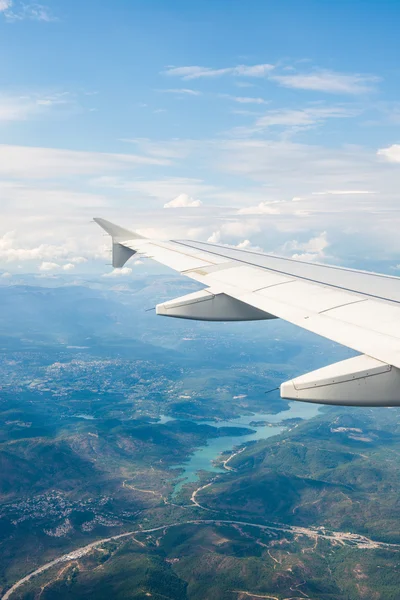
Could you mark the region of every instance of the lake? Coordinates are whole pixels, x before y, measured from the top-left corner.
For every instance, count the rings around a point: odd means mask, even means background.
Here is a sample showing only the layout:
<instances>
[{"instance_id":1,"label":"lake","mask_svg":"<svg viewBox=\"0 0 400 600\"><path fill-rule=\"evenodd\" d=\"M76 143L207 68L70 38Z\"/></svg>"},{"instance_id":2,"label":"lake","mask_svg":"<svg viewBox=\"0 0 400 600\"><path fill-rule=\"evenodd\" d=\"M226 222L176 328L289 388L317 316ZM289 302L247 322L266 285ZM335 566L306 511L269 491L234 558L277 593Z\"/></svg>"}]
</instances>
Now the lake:
<instances>
[{"instance_id":1,"label":"lake","mask_svg":"<svg viewBox=\"0 0 400 600\"><path fill-rule=\"evenodd\" d=\"M194 452L188 461L174 467L183 471L180 479L174 488L173 496L177 496L183 485L199 480L198 472L203 470L215 473L226 473L225 469L215 466L212 462L223 452L233 452L234 448L249 442L269 438L282 432L286 427L276 424L286 419L295 418L310 419L318 414L320 405L311 403L289 402L289 409L276 414L255 413L251 415L247 415L225 421L218 421L218 425L213 421L196 421L196 423L203 423L218 427L247 427L255 431L251 434L245 435L239 435L225 436L209 440L207 444ZM249 423L254 421L262 421L267 423L266 425L254 426ZM161 422L166 422L169 418L162 415Z\"/></svg>"}]
</instances>

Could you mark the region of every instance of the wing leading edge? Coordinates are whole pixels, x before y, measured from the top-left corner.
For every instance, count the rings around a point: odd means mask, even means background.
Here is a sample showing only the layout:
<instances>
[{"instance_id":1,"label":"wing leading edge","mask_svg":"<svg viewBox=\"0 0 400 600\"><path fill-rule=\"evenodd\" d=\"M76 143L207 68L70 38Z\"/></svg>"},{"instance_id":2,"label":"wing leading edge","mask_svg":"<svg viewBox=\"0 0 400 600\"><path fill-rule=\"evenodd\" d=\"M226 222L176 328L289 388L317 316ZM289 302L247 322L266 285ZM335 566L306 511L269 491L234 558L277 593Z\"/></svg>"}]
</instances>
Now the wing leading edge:
<instances>
[{"instance_id":1,"label":"wing leading edge","mask_svg":"<svg viewBox=\"0 0 400 600\"><path fill-rule=\"evenodd\" d=\"M188 241L161 241L149 239L104 220L95 218L96 222L111 235L113 244L113 265L119 269L134 253L150 258L206 285L204 290L158 305L156 309L158 315L199 320L238 321L280 318L358 351L361 355L312 372L281 384L281 397L312 402L365 406L400 406L400 278L289 259L212 244Z\"/></svg>"}]
</instances>

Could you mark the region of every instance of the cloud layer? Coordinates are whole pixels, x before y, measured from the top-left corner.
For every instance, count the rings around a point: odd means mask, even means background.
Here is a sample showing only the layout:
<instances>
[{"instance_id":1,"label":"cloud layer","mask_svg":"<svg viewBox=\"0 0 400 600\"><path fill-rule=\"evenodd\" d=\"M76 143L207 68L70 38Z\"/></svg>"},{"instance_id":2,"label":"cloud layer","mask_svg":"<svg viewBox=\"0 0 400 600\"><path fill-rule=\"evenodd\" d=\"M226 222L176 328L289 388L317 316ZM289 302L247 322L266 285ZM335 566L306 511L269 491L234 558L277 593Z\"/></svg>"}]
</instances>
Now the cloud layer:
<instances>
[{"instance_id":1,"label":"cloud layer","mask_svg":"<svg viewBox=\"0 0 400 600\"><path fill-rule=\"evenodd\" d=\"M273 65L267 62L229 66L169 66L140 94L153 96L135 99L129 110L146 115L135 121L116 119L118 131L109 127L100 143L86 137L74 146L72 141L64 147L49 143L53 121L57 130L64 118L67 126L86 125L87 114L79 121L74 121L74 110L86 92L3 92L0 96L0 124L7 132L3 140L22 140L22 131L43 131L43 147L27 134L26 143L0 144L0 201L3 211L0 235L0 270L30 269L44 273L73 273L97 267L104 271L110 256L110 242L90 220L97 214L154 238L191 238L232 245L245 250L262 249L302 259L346 262L362 248L363 255L398 257L400 147L392 128L385 133L385 142L379 143L379 129L373 124L389 109L369 100L369 96L379 85L379 78L372 75L334 71L281 60ZM111 278L131 275L130 267L104 274ZM0 11L7 15L11 7L9 0L0 0ZM36 4L36 8L38 19L46 20ZM237 94L238 86L245 87L245 93ZM179 85L168 87L172 80Z\"/></svg>"}]
</instances>

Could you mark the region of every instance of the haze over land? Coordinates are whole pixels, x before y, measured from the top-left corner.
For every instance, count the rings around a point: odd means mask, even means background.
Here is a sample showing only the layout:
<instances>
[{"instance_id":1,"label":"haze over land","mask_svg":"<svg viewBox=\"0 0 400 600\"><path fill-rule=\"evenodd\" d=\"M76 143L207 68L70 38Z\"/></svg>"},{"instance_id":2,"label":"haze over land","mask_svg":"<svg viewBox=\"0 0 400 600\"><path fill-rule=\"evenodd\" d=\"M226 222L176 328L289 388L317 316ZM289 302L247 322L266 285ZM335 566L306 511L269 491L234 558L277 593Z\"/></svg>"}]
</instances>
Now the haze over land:
<instances>
[{"instance_id":1,"label":"haze over land","mask_svg":"<svg viewBox=\"0 0 400 600\"><path fill-rule=\"evenodd\" d=\"M310 420L290 419L289 403L264 392L307 366L318 367L329 357L339 360L351 352L279 322L228 325L172 321L143 310L155 300L192 290L194 285L177 277L136 276L122 289L100 278L82 278L79 284L67 276L37 280L21 276L20 285L0 287L2 307L1 469L0 473L1 579L3 590L43 565L57 561L11 593L10 598L108 597L157 598L241 598L271 595L281 600L298 588L311 598L396 598L398 580L395 566L400 546L397 509L400 439L399 410L330 410ZM186 461L203 447L209 470L178 485ZM260 427L276 436L263 441L240 443ZM137 532L87 549L90 542L114 537L126 532ZM206 453L218 437L225 455ZM310 416L309 405L295 404L298 415ZM245 427L235 417L247 414ZM219 470L212 469L210 459L218 460Z\"/></svg>"}]
</instances>

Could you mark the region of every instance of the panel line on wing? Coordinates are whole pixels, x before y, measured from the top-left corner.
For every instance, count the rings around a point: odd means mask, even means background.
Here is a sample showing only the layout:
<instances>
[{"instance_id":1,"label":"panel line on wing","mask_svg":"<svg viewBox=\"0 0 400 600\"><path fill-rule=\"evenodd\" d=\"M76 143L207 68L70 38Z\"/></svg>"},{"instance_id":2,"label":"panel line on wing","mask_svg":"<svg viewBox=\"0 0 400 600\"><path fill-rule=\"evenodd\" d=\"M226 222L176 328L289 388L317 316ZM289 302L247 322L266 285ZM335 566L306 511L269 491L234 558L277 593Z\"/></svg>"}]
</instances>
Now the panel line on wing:
<instances>
[{"instance_id":1,"label":"panel line on wing","mask_svg":"<svg viewBox=\"0 0 400 600\"><path fill-rule=\"evenodd\" d=\"M199 268L193 268L180 272L183 274L188 275L191 273L196 273L202 275L206 275L236 267L238 266L236 261L228 261L230 262L225 262L217 264L213 264L209 267Z\"/></svg>"},{"instance_id":2,"label":"panel line on wing","mask_svg":"<svg viewBox=\"0 0 400 600\"><path fill-rule=\"evenodd\" d=\"M211 265L216 266L220 263L214 262L208 257L208 251L203 251L200 249L188 246L193 250L198 250L195 254L187 252L183 252L179 250L172 247L171 244L165 244L158 242L150 241L149 245L171 252L190 258L204 262L208 262ZM193 270L191 269L186 269L186 271Z\"/></svg>"},{"instance_id":3,"label":"panel line on wing","mask_svg":"<svg viewBox=\"0 0 400 600\"><path fill-rule=\"evenodd\" d=\"M281 270L254 264L249 261L244 260L240 258L233 259L238 262L252 267L257 269L261 269L265 271L277 273L290 277L294 277L299 280L302 280L321 285L335 289L338 289L362 296L366 296L380 300L393 303L399 305L399 301L386 297L361 291L331 283L323 282L323 281L299 275L295 275ZM233 258L219 252L206 251L218 256L226 258ZM173 242L180 244L190 246L181 242ZM319 266L325 266L324 264Z\"/></svg>"},{"instance_id":4,"label":"panel line on wing","mask_svg":"<svg viewBox=\"0 0 400 600\"><path fill-rule=\"evenodd\" d=\"M252 289L253 293L256 293L261 291L265 289L268 289L274 287L285 285L291 283L295 283L296 281L296 279L290 279L290 280L282 282L275 283L270 285L264 286L260 288L253 290Z\"/></svg>"},{"instance_id":5,"label":"panel line on wing","mask_svg":"<svg viewBox=\"0 0 400 600\"><path fill-rule=\"evenodd\" d=\"M385 279L391 279L396 281L400 281L400 277L391 275L362 270L352 269L340 266L308 261L301 261L288 257L274 256L276 255L245 249L246 254L253 254L257 256L264 257L275 260L282 260L298 264L300 263L306 265L323 267L325 269L341 271L353 273L362 273L366 275L371 275ZM210 246L214 248L221 248L221 246L207 242L196 242L197 244L202 245ZM187 240L187 242L183 241L173 240L173 243L185 245L192 248L196 246L191 246ZM230 248L229 249L235 252L242 252L244 251L237 248ZM209 250L205 250L205 252L212 252ZM239 258L234 260L240 260Z\"/></svg>"},{"instance_id":6,"label":"panel line on wing","mask_svg":"<svg viewBox=\"0 0 400 600\"><path fill-rule=\"evenodd\" d=\"M333 310L354 304L365 302L366 302L369 300L366 298L362 299L360 299L344 303L340 304L336 306L332 307L319 311L318 310L318 314L325 314Z\"/></svg>"}]
</instances>

